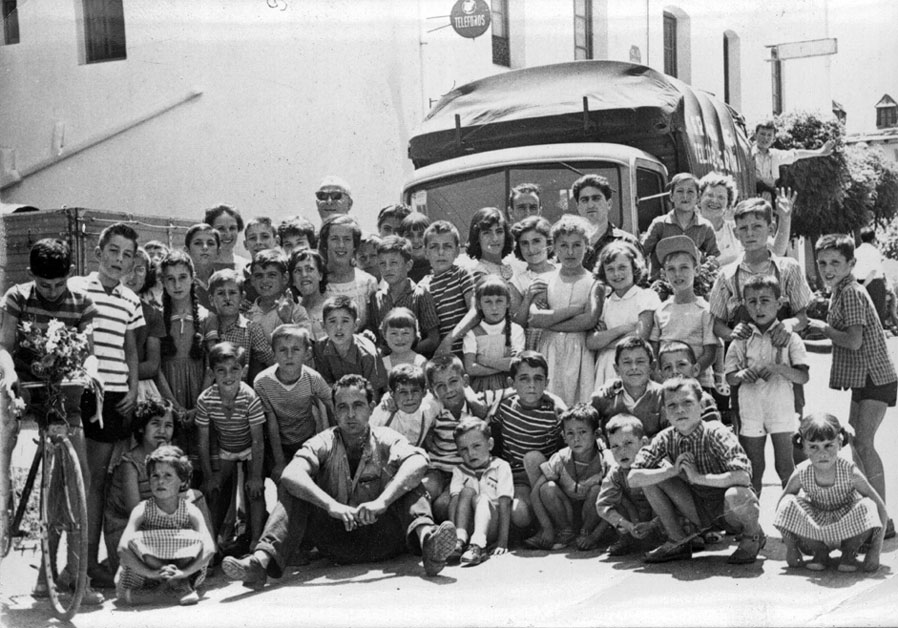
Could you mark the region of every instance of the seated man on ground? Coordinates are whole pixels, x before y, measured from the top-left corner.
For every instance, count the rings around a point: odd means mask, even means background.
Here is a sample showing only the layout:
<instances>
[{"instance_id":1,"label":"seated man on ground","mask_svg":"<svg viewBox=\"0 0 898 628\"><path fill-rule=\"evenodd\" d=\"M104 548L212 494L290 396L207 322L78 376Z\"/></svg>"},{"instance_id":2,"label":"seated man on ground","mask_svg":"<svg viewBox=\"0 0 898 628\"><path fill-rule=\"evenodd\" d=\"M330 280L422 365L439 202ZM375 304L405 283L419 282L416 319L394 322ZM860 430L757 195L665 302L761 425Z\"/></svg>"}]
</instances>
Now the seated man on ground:
<instances>
[{"instance_id":1,"label":"seated man on ground","mask_svg":"<svg viewBox=\"0 0 898 628\"><path fill-rule=\"evenodd\" d=\"M268 575L280 577L293 551L304 540L318 547L320 551L342 563L372 562L392 558L408 548L423 555L425 573L430 577L441 571L456 542L455 526L449 521L435 526L427 494L421 484L428 462L427 455L389 427L369 427L369 420L374 404L374 393L369 382L359 375L344 375L334 386L333 394L337 427L328 429L305 442L282 474L279 499L252 554L239 559L227 556L221 566L231 580L242 580L245 586L257 589L264 586Z\"/></svg>"}]
</instances>

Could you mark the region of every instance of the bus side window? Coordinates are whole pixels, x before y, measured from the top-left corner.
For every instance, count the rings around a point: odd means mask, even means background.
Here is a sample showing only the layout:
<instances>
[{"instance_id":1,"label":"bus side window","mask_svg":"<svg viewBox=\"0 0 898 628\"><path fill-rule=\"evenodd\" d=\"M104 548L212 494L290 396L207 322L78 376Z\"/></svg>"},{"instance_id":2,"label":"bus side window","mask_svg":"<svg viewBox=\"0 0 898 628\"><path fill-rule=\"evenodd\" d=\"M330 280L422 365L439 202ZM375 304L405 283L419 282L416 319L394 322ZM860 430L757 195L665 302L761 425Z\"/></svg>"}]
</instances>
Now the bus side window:
<instances>
[{"instance_id":1,"label":"bus side window","mask_svg":"<svg viewBox=\"0 0 898 628\"><path fill-rule=\"evenodd\" d=\"M663 180L660 173L646 169L638 169L636 178L637 186L637 198L646 200L639 200L637 205L638 221L638 228L640 234L645 232L654 218L665 213L665 196L660 196L664 190Z\"/></svg>"}]
</instances>

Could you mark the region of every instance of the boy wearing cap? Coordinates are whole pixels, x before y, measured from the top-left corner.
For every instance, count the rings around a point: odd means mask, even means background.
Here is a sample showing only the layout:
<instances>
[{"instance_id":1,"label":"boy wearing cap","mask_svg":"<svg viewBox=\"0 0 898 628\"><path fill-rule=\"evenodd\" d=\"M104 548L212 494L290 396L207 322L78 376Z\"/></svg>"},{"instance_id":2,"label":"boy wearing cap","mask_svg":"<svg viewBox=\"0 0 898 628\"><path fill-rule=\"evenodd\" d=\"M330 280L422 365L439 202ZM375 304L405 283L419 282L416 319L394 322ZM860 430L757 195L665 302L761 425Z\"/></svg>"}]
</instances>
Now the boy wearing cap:
<instances>
[{"instance_id":1,"label":"boy wearing cap","mask_svg":"<svg viewBox=\"0 0 898 628\"><path fill-rule=\"evenodd\" d=\"M713 378L709 367L715 362L718 344L713 328L713 320L708 303L694 292L695 271L700 259L700 254L692 239L686 235L676 235L660 240L656 247L657 258L661 261L663 275L671 286L673 293L654 313L654 323L650 338L657 356L660 343L676 340L684 342L692 348L696 356L699 369L699 381L704 389L713 388Z\"/></svg>"},{"instance_id":2,"label":"boy wearing cap","mask_svg":"<svg viewBox=\"0 0 898 628\"><path fill-rule=\"evenodd\" d=\"M352 206L351 190L349 184L341 177L329 175L322 180L315 194L317 208L322 224L329 218L339 214L348 214Z\"/></svg>"}]
</instances>

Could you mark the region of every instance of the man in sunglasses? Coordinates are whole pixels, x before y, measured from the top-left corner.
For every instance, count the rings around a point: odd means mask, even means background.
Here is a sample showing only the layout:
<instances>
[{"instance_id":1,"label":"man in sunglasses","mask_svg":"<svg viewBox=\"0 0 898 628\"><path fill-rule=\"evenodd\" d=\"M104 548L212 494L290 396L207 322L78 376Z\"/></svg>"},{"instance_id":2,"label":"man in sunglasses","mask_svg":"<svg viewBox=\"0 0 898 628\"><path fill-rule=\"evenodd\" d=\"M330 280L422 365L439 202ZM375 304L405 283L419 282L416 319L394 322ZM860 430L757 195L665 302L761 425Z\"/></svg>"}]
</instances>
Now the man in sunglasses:
<instances>
[{"instance_id":1,"label":"man in sunglasses","mask_svg":"<svg viewBox=\"0 0 898 628\"><path fill-rule=\"evenodd\" d=\"M348 214L352 205L351 191L347 182L338 176L330 175L323 179L316 193L316 199L317 209L322 222L338 214Z\"/></svg>"}]
</instances>

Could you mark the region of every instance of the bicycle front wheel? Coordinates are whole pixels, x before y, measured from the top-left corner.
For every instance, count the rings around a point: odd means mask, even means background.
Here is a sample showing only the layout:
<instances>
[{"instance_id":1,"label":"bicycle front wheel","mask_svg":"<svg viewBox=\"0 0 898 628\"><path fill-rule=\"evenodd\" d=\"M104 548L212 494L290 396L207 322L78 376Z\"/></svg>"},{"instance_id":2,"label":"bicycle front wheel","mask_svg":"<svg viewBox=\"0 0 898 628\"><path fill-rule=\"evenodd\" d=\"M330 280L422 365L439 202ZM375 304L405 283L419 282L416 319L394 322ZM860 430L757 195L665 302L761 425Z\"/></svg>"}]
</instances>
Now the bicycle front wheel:
<instances>
[{"instance_id":1,"label":"bicycle front wheel","mask_svg":"<svg viewBox=\"0 0 898 628\"><path fill-rule=\"evenodd\" d=\"M50 598L55 616L63 620L71 619L77 612L87 585L87 564L88 542L87 511L85 484L75 449L67 435L50 436L45 432L44 436L41 512L43 558Z\"/></svg>"}]
</instances>

